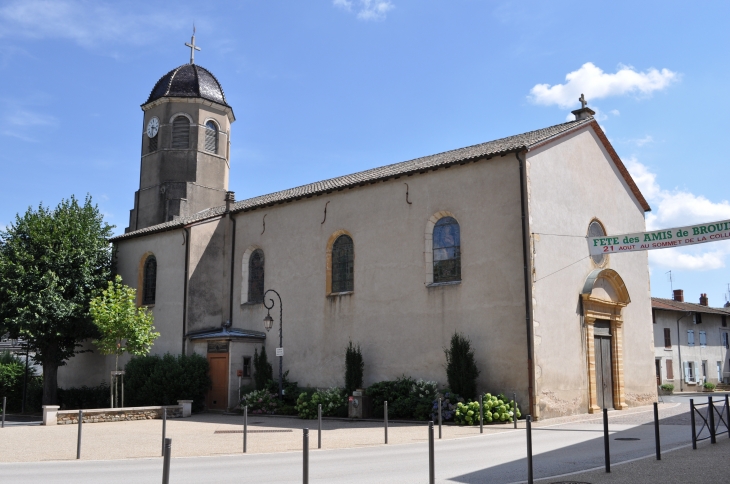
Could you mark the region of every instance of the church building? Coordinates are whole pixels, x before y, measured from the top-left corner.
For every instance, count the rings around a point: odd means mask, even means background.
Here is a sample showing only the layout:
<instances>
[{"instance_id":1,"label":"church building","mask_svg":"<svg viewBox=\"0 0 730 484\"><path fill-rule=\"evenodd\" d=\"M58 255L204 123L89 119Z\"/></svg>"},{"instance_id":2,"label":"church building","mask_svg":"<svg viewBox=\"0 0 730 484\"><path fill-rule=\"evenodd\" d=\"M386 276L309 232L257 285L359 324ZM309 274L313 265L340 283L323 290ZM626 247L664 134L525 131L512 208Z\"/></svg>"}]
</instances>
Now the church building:
<instances>
[{"instance_id":1,"label":"church building","mask_svg":"<svg viewBox=\"0 0 730 484\"><path fill-rule=\"evenodd\" d=\"M361 346L365 363L365 385L405 375L446 384L444 349L456 331L470 338L479 368L478 391L515 393L524 412L539 418L630 407L655 401L654 348L647 252L589 256L585 236L644 231L648 204L585 103L572 121L450 151L374 168L269 194L236 200L229 186L231 126L236 117L216 76L192 61L161 76L142 106L140 182L125 233L112 239L119 274L126 284L137 289L138 303L151 309L159 336L152 350L153 354L201 354L210 361L213 384L205 405L213 410L237 407L239 384L251 384L253 351L265 346L276 375L278 370L279 327L283 332L283 368L300 386L325 387L344 385L344 353L349 340ZM79 354L59 370L59 386L97 385L108 380L115 359L94 353ZM274 320L270 333L265 328L264 319Z\"/></svg>"}]
</instances>

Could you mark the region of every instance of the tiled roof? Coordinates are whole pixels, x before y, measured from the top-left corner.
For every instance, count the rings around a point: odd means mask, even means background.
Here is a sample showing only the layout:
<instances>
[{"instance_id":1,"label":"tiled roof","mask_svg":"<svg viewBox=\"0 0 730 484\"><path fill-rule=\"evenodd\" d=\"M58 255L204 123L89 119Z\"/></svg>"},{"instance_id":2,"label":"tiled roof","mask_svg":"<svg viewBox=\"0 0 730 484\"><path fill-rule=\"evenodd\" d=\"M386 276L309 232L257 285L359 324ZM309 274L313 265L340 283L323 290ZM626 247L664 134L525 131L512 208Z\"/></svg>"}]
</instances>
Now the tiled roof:
<instances>
[{"instance_id":1,"label":"tiled roof","mask_svg":"<svg viewBox=\"0 0 730 484\"><path fill-rule=\"evenodd\" d=\"M373 183L416 173L423 173L445 167L500 155L527 150L538 146L576 130L591 125L597 132L601 130L592 117L587 119L572 121L533 131L484 143L368 170L301 186L236 202L230 210L235 213L314 196ZM225 207L221 206L206 210L191 216L130 232L113 238L112 241L121 240L146 234L169 230L202 220L220 215L225 212ZM650 209L627 171L622 173L627 183L646 210ZM619 168L624 168L622 163Z\"/></svg>"},{"instance_id":2,"label":"tiled roof","mask_svg":"<svg viewBox=\"0 0 730 484\"><path fill-rule=\"evenodd\" d=\"M668 299L652 297L652 308L657 309L673 311L692 312L726 315L730 314L730 308L714 308L694 303L682 302Z\"/></svg>"}]
</instances>

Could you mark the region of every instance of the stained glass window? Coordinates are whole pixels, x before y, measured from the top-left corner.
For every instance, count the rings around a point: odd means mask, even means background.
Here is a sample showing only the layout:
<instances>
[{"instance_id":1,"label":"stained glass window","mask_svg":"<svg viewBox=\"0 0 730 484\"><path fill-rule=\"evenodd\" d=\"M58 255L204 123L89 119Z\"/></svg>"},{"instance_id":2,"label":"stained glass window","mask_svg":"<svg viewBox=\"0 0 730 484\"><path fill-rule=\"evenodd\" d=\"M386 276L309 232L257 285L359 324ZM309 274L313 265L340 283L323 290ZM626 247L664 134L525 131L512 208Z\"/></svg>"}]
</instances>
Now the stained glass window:
<instances>
[{"instance_id":1,"label":"stained glass window","mask_svg":"<svg viewBox=\"0 0 730 484\"><path fill-rule=\"evenodd\" d=\"M452 217L442 217L435 225L433 232L433 283L457 281L461 280L460 232L460 228L458 222Z\"/></svg>"},{"instance_id":2,"label":"stained glass window","mask_svg":"<svg viewBox=\"0 0 730 484\"><path fill-rule=\"evenodd\" d=\"M605 231L603 227L597 220L593 220L590 224L588 230L588 236L591 237L605 236L606 235ZM598 254L596 255L592 255L591 257L593 261L596 265L601 265L604 261L606 256L603 254Z\"/></svg>"},{"instance_id":3,"label":"stained glass window","mask_svg":"<svg viewBox=\"0 0 730 484\"><path fill-rule=\"evenodd\" d=\"M248 288L248 302L259 303L263 301L264 287L264 252L260 249L256 249L251 255L249 259Z\"/></svg>"},{"instance_id":4,"label":"stained glass window","mask_svg":"<svg viewBox=\"0 0 730 484\"><path fill-rule=\"evenodd\" d=\"M145 305L155 304L156 292L156 275L157 265L155 256L151 256L146 259L144 266L143 283L143 299L142 303Z\"/></svg>"},{"instance_id":5,"label":"stained glass window","mask_svg":"<svg viewBox=\"0 0 730 484\"><path fill-rule=\"evenodd\" d=\"M332 293L347 292L354 290L354 247L352 238L346 235L341 235L335 241L332 248Z\"/></svg>"}]
</instances>

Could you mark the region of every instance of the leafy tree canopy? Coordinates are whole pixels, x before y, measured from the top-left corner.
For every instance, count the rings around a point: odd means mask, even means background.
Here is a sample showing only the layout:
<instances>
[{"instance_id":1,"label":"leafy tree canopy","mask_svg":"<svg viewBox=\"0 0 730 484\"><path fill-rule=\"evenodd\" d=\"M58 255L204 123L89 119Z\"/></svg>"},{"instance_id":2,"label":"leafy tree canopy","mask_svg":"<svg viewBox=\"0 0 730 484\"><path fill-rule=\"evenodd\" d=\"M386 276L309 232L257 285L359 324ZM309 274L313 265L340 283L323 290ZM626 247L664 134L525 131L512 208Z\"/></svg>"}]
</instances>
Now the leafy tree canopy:
<instances>
[{"instance_id":1,"label":"leafy tree canopy","mask_svg":"<svg viewBox=\"0 0 730 484\"><path fill-rule=\"evenodd\" d=\"M112 261L111 249L108 242L113 227L104 222L98 208L88 195L82 204L73 196L53 209L39 205L37 209L30 208L22 215L18 214L13 222L0 234L0 326L15 338L22 338L27 341L36 362L43 365L44 381L43 403L50 404L56 403L57 368L75 353L83 340L97 335L89 313L89 303L95 292L104 287L110 276Z\"/></svg>"}]
</instances>

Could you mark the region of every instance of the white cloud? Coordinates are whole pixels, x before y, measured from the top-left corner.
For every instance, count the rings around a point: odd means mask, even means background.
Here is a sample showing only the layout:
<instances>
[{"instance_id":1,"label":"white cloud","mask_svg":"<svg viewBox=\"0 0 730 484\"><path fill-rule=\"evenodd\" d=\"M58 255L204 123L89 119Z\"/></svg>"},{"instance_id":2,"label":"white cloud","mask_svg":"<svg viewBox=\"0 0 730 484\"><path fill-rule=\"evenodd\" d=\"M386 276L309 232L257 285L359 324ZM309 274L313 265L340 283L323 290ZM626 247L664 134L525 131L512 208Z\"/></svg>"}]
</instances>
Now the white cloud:
<instances>
[{"instance_id":1,"label":"white cloud","mask_svg":"<svg viewBox=\"0 0 730 484\"><path fill-rule=\"evenodd\" d=\"M620 116L620 111L616 109L614 109L610 111L611 114L615 116Z\"/></svg>"},{"instance_id":2,"label":"white cloud","mask_svg":"<svg viewBox=\"0 0 730 484\"><path fill-rule=\"evenodd\" d=\"M561 108L569 108L577 105L579 96L583 93L588 101L614 96L636 93L648 95L655 91L663 90L680 78L678 74L667 69L658 70L653 67L645 72L637 72L633 67L621 65L616 73L610 75L589 61L583 65L577 70L566 74L566 84L537 84L530 91L530 98L534 103L544 105L557 105Z\"/></svg>"},{"instance_id":3,"label":"white cloud","mask_svg":"<svg viewBox=\"0 0 730 484\"><path fill-rule=\"evenodd\" d=\"M640 147L646 144L651 143L654 141L652 136L650 135L646 135L645 137L635 140L636 146Z\"/></svg>"},{"instance_id":4,"label":"white cloud","mask_svg":"<svg viewBox=\"0 0 730 484\"><path fill-rule=\"evenodd\" d=\"M33 112L25 110L17 110L11 114L7 114L5 117L6 124L16 126L26 127L55 125L58 121L52 116Z\"/></svg>"},{"instance_id":5,"label":"white cloud","mask_svg":"<svg viewBox=\"0 0 730 484\"><path fill-rule=\"evenodd\" d=\"M348 11L352 11L357 10L357 18L364 20L384 20L387 13L395 7L390 0L333 0L333 5L334 5Z\"/></svg>"},{"instance_id":6,"label":"white cloud","mask_svg":"<svg viewBox=\"0 0 730 484\"><path fill-rule=\"evenodd\" d=\"M115 3L107 4L85 0L17 0L0 7L0 37L21 37L35 39L58 38L69 39L84 47L93 47L109 41L125 44L142 45L155 41L166 27L182 27L182 15L171 16L149 11L137 14L128 14L117 9Z\"/></svg>"},{"instance_id":7,"label":"white cloud","mask_svg":"<svg viewBox=\"0 0 730 484\"><path fill-rule=\"evenodd\" d=\"M690 225L698 223L730 219L730 202L726 200L714 202L701 195L696 195L685 190L663 190L656 181L657 175L633 157L627 159L625 164L642 193L652 206L654 210L646 215L647 230ZM682 269L696 271L712 270L725 267L725 262L730 253L730 240L679 249L662 249L649 252L650 264L657 265L672 269Z\"/></svg>"}]
</instances>

